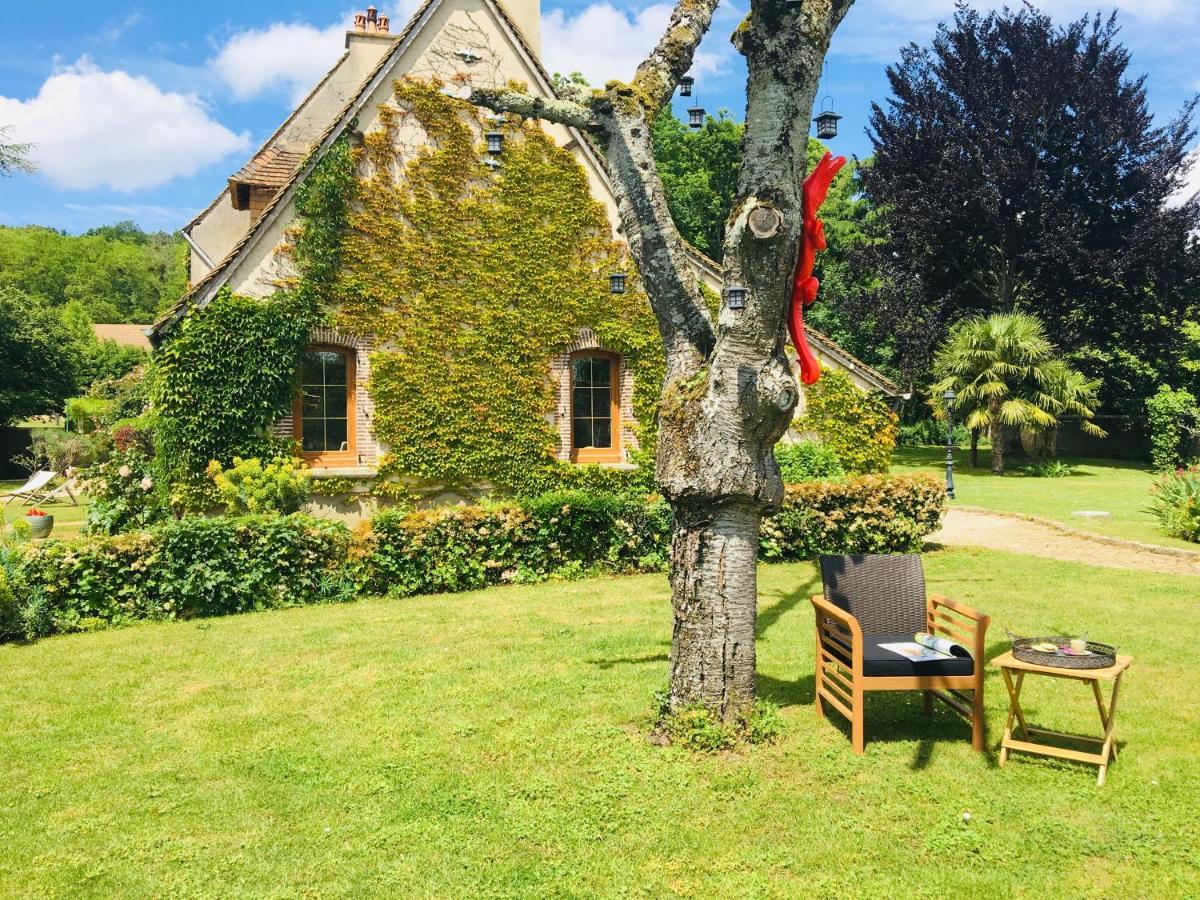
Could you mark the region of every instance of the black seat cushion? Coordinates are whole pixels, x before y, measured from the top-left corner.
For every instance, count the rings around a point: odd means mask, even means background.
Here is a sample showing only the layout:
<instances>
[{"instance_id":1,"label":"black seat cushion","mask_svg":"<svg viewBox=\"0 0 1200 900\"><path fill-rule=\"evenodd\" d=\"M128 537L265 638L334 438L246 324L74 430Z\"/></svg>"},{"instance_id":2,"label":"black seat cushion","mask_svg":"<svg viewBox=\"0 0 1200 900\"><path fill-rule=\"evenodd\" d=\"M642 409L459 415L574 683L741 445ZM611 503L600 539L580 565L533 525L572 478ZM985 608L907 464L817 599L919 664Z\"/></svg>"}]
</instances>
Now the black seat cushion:
<instances>
[{"instance_id":1,"label":"black seat cushion","mask_svg":"<svg viewBox=\"0 0 1200 900\"><path fill-rule=\"evenodd\" d=\"M890 643L913 643L913 633L895 635L863 635L863 673L865 677L880 676L918 676L927 675L968 676L974 674L974 660L969 656L919 662L915 662L879 645ZM843 662L850 666L849 658L843 658ZM839 658L844 655L838 651Z\"/></svg>"}]
</instances>

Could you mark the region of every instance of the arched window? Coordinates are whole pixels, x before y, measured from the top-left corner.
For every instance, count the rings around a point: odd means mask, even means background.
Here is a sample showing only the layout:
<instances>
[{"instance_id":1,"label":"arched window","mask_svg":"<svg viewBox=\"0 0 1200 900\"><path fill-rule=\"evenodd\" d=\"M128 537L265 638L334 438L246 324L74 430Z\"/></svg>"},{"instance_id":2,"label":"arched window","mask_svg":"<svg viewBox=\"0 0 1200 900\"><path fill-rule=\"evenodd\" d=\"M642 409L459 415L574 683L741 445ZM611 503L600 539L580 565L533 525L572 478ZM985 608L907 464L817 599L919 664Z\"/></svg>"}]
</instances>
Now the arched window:
<instances>
[{"instance_id":1,"label":"arched window","mask_svg":"<svg viewBox=\"0 0 1200 900\"><path fill-rule=\"evenodd\" d=\"M352 349L328 346L307 348L301 356L300 373L300 395L293 408L294 437L300 444L301 455L315 466L353 465L357 464L355 425L355 355Z\"/></svg>"},{"instance_id":2,"label":"arched window","mask_svg":"<svg viewBox=\"0 0 1200 900\"><path fill-rule=\"evenodd\" d=\"M620 441L621 434L619 385L620 381L619 360L614 354L590 350L574 353L571 358L571 458L573 462L587 463L618 462L622 460Z\"/></svg>"}]
</instances>

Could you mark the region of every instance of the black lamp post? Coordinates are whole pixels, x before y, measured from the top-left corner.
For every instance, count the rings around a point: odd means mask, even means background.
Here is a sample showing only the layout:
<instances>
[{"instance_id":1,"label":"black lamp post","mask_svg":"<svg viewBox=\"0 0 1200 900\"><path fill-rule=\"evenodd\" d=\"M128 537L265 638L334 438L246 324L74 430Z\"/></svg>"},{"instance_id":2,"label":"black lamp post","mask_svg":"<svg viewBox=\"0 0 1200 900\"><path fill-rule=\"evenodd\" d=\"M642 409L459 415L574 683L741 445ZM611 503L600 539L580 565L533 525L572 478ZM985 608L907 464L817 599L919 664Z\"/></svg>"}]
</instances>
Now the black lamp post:
<instances>
[{"instance_id":1,"label":"black lamp post","mask_svg":"<svg viewBox=\"0 0 1200 900\"><path fill-rule=\"evenodd\" d=\"M952 388L948 388L942 396L945 406L947 422L946 469L946 488L947 496L951 499L955 499L955 492L953 472L954 468L953 413L956 393Z\"/></svg>"}]
</instances>

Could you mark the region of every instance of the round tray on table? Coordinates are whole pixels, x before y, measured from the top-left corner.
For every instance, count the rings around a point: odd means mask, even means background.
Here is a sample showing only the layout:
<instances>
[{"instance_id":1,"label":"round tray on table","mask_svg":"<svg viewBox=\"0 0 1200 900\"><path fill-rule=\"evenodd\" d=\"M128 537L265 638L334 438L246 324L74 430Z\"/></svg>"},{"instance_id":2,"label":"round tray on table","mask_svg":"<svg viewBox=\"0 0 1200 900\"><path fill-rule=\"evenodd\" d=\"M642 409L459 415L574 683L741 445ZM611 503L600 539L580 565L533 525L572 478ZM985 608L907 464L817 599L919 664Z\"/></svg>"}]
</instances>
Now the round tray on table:
<instances>
[{"instance_id":1,"label":"round tray on table","mask_svg":"<svg viewBox=\"0 0 1200 900\"><path fill-rule=\"evenodd\" d=\"M1097 669L1110 667L1116 663L1116 648L1110 645L1089 641L1086 646L1088 651L1087 655L1075 655L1061 649L1052 653L1032 649L1033 644L1052 643L1059 647L1069 647L1071 638L1060 636L1050 637L1014 638L1012 642L1012 652L1014 657L1025 662L1043 666L1073 669Z\"/></svg>"}]
</instances>

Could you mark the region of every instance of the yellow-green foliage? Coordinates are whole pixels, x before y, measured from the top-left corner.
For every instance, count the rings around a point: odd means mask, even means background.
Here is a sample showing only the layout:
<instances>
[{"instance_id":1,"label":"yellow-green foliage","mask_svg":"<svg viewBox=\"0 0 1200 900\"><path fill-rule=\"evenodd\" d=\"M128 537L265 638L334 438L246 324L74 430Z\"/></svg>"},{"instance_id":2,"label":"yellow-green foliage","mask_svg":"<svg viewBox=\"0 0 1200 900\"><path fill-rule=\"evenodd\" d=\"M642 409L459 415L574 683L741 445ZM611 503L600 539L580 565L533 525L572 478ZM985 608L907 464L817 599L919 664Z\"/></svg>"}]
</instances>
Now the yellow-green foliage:
<instances>
[{"instance_id":1,"label":"yellow-green foliage","mask_svg":"<svg viewBox=\"0 0 1200 900\"><path fill-rule=\"evenodd\" d=\"M500 486L520 489L553 482L555 433L546 420L555 399L548 372L551 357L576 339L582 327L591 327L604 347L626 357L635 374L634 411L643 426L651 423L662 376L662 348L648 301L634 283L626 294L609 293L608 272L625 266L602 207L590 195L586 175L568 151L558 148L536 123L506 122L502 166L493 173L483 163L482 129L495 127L472 108L441 93L438 85L407 79L394 83L395 102L381 107L383 128L368 135L358 155L357 203L340 250L340 267L331 297L339 306L335 324L352 332L376 334L382 349L373 355L369 389L376 403L374 433L391 447L387 472L449 482L489 480ZM430 138L407 163L397 159L397 133L408 124L418 124Z\"/></svg>"},{"instance_id":2,"label":"yellow-green foliage","mask_svg":"<svg viewBox=\"0 0 1200 900\"><path fill-rule=\"evenodd\" d=\"M815 431L823 441L832 448L847 471L858 474L888 472L898 432L897 418L879 395L860 392L845 373L824 368L817 383L805 389L806 409L800 424L801 429Z\"/></svg>"}]
</instances>

